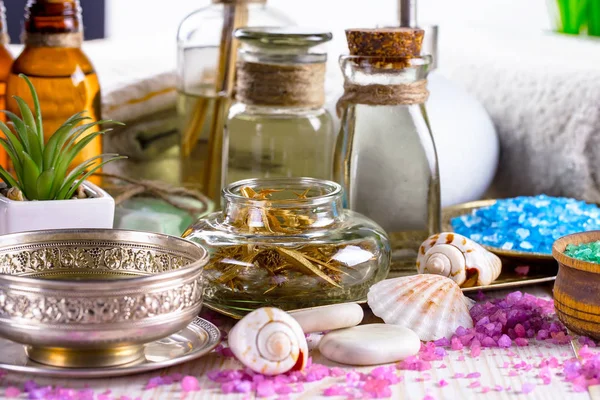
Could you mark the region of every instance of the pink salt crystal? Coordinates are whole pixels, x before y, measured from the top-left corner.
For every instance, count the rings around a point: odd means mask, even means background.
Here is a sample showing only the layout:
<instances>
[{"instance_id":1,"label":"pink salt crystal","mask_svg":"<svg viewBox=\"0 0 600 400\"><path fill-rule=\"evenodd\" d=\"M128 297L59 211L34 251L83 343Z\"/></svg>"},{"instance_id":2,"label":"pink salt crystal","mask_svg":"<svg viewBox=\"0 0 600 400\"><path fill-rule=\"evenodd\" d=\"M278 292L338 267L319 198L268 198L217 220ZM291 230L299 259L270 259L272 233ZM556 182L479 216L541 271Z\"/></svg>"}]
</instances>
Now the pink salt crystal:
<instances>
[{"instance_id":1,"label":"pink salt crystal","mask_svg":"<svg viewBox=\"0 0 600 400\"><path fill-rule=\"evenodd\" d=\"M524 338L520 337L517 337L514 341L516 345L520 347L527 346L528 344L528 340Z\"/></svg>"},{"instance_id":2,"label":"pink salt crystal","mask_svg":"<svg viewBox=\"0 0 600 400\"><path fill-rule=\"evenodd\" d=\"M449 339L444 337L444 338L439 339L433 342L436 346L450 346L450 341Z\"/></svg>"},{"instance_id":3,"label":"pink salt crystal","mask_svg":"<svg viewBox=\"0 0 600 400\"><path fill-rule=\"evenodd\" d=\"M531 383L524 383L521 390L522 393L525 394L531 393L535 388L535 385Z\"/></svg>"},{"instance_id":4,"label":"pink salt crystal","mask_svg":"<svg viewBox=\"0 0 600 400\"><path fill-rule=\"evenodd\" d=\"M471 351L470 354L472 358L477 357L480 355L481 349L480 343L478 340L474 340L470 347Z\"/></svg>"},{"instance_id":5,"label":"pink salt crystal","mask_svg":"<svg viewBox=\"0 0 600 400\"><path fill-rule=\"evenodd\" d=\"M503 348L507 348L511 346L512 342L510 338L505 334L504 334L499 338L497 343L499 347Z\"/></svg>"},{"instance_id":6,"label":"pink salt crystal","mask_svg":"<svg viewBox=\"0 0 600 400\"><path fill-rule=\"evenodd\" d=\"M460 340L456 337L453 337L451 340L451 349L454 350L460 350L464 347Z\"/></svg>"},{"instance_id":7,"label":"pink salt crystal","mask_svg":"<svg viewBox=\"0 0 600 400\"><path fill-rule=\"evenodd\" d=\"M503 389L501 385L498 385L494 386L494 391L495 391L499 392L503 390Z\"/></svg>"},{"instance_id":8,"label":"pink salt crystal","mask_svg":"<svg viewBox=\"0 0 600 400\"><path fill-rule=\"evenodd\" d=\"M438 367L438 369L443 369L447 368L446 364L440 364Z\"/></svg>"},{"instance_id":9,"label":"pink salt crystal","mask_svg":"<svg viewBox=\"0 0 600 400\"><path fill-rule=\"evenodd\" d=\"M488 387L482 387L481 392L482 393L484 394L489 392L491 389Z\"/></svg>"},{"instance_id":10,"label":"pink salt crystal","mask_svg":"<svg viewBox=\"0 0 600 400\"><path fill-rule=\"evenodd\" d=\"M13 386L10 386L5 389L5 396L8 398L15 398L20 396L21 392L22 391L18 388Z\"/></svg>"},{"instance_id":11,"label":"pink salt crystal","mask_svg":"<svg viewBox=\"0 0 600 400\"><path fill-rule=\"evenodd\" d=\"M453 377L453 378L457 379L465 377L465 374L461 373L455 373Z\"/></svg>"},{"instance_id":12,"label":"pink salt crystal","mask_svg":"<svg viewBox=\"0 0 600 400\"><path fill-rule=\"evenodd\" d=\"M259 383L258 383L256 387L256 394L260 397L267 397L271 396L275 394L275 389L272 381L263 381Z\"/></svg>"},{"instance_id":13,"label":"pink salt crystal","mask_svg":"<svg viewBox=\"0 0 600 400\"><path fill-rule=\"evenodd\" d=\"M199 382L198 382L197 378L196 378L192 376L184 376L181 381L181 385L183 392L187 392L196 391L200 390Z\"/></svg>"},{"instance_id":14,"label":"pink salt crystal","mask_svg":"<svg viewBox=\"0 0 600 400\"><path fill-rule=\"evenodd\" d=\"M439 381L438 384L439 387L444 387L448 385L449 383L443 379Z\"/></svg>"},{"instance_id":15,"label":"pink salt crystal","mask_svg":"<svg viewBox=\"0 0 600 400\"><path fill-rule=\"evenodd\" d=\"M511 370L508 375L510 377L514 377L519 375L517 371Z\"/></svg>"},{"instance_id":16,"label":"pink salt crystal","mask_svg":"<svg viewBox=\"0 0 600 400\"><path fill-rule=\"evenodd\" d=\"M331 396L342 396L346 394L346 387L345 387L341 385L335 385L330 387L329 387L324 390L323 395L328 397Z\"/></svg>"},{"instance_id":17,"label":"pink salt crystal","mask_svg":"<svg viewBox=\"0 0 600 400\"><path fill-rule=\"evenodd\" d=\"M476 388L480 386L480 382L478 381L473 381L466 387L471 388Z\"/></svg>"},{"instance_id":18,"label":"pink salt crystal","mask_svg":"<svg viewBox=\"0 0 600 400\"><path fill-rule=\"evenodd\" d=\"M515 273L518 275L523 276L527 276L529 272L530 268L529 266L519 266L515 268Z\"/></svg>"},{"instance_id":19,"label":"pink salt crystal","mask_svg":"<svg viewBox=\"0 0 600 400\"><path fill-rule=\"evenodd\" d=\"M526 332L524 327L520 324L519 323L515 325L514 330L514 331L517 336L522 338L526 336Z\"/></svg>"},{"instance_id":20,"label":"pink salt crystal","mask_svg":"<svg viewBox=\"0 0 600 400\"><path fill-rule=\"evenodd\" d=\"M457 359L457 361L464 361L465 359L464 355L460 355Z\"/></svg>"},{"instance_id":21,"label":"pink salt crystal","mask_svg":"<svg viewBox=\"0 0 600 400\"><path fill-rule=\"evenodd\" d=\"M472 372L474 373L470 373L466 375L466 378L477 378L481 377L481 373L477 372Z\"/></svg>"}]
</instances>

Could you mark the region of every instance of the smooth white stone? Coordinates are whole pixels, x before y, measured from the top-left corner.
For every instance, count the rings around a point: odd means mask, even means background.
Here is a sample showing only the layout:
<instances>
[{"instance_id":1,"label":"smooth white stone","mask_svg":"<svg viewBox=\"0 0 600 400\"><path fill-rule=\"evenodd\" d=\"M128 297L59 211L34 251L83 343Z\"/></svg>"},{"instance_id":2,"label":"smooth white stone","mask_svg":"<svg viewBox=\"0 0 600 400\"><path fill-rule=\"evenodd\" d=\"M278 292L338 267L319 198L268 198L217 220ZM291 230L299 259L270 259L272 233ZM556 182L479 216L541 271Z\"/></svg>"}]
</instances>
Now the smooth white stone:
<instances>
[{"instance_id":1,"label":"smooth white stone","mask_svg":"<svg viewBox=\"0 0 600 400\"><path fill-rule=\"evenodd\" d=\"M290 315L297 320L305 333L321 332L356 326L362 321L364 314L362 307L355 303L345 303L341 304L331 305L290 312Z\"/></svg>"},{"instance_id":2,"label":"smooth white stone","mask_svg":"<svg viewBox=\"0 0 600 400\"><path fill-rule=\"evenodd\" d=\"M326 334L320 342L319 349L322 355L332 361L344 364L357 365L374 365L395 362L417 354L420 348L421 343L416 333L407 328L395 325L379 324L368 324L331 332Z\"/></svg>"}]
</instances>

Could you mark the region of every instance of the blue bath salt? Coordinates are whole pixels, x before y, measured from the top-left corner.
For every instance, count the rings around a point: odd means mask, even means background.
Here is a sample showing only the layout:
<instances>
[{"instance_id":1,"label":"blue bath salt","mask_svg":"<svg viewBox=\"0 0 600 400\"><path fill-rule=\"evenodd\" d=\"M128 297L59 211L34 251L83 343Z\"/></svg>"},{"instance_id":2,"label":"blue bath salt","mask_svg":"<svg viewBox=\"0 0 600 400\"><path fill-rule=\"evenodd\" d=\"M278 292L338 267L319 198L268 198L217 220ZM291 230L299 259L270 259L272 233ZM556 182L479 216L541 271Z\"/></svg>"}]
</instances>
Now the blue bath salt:
<instances>
[{"instance_id":1,"label":"blue bath salt","mask_svg":"<svg viewBox=\"0 0 600 400\"><path fill-rule=\"evenodd\" d=\"M553 241L565 235L585 231L600 230L600 208L595 205L569 198L555 197L541 195L533 197L527 197L523 196L509 199L501 199L491 206L474 210L469 214L454 218L450 221L454 231L481 244L506 250L551 254Z\"/></svg>"}]
</instances>

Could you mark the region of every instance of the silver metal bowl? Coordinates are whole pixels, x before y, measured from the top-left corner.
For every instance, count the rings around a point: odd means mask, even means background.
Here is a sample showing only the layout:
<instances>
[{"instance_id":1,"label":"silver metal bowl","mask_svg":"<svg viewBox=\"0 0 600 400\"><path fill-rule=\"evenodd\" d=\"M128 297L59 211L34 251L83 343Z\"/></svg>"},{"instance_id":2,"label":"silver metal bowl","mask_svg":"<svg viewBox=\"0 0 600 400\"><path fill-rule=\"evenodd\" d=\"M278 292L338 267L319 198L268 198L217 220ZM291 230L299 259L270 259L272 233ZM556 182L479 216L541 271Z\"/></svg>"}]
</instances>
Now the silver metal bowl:
<instances>
[{"instance_id":1,"label":"silver metal bowl","mask_svg":"<svg viewBox=\"0 0 600 400\"><path fill-rule=\"evenodd\" d=\"M203 283L202 273L209 256L204 248L184 239L160 234L119 230L87 229L26 232L0 236L0 336L25 345L28 356L36 362L60 367L96 367L126 364L143 357L143 345L178 332L194 320L201 308Z\"/></svg>"}]
</instances>

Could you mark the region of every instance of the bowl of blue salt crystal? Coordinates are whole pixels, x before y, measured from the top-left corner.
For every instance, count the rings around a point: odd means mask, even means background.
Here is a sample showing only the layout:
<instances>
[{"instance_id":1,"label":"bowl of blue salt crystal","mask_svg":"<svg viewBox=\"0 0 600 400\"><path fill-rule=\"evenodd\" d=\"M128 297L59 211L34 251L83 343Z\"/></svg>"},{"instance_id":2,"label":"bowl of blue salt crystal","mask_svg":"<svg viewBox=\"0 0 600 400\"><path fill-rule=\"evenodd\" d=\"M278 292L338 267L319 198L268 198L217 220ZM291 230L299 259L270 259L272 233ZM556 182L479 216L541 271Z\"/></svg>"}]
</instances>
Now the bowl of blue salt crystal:
<instances>
[{"instance_id":1,"label":"bowl of blue salt crystal","mask_svg":"<svg viewBox=\"0 0 600 400\"><path fill-rule=\"evenodd\" d=\"M513 198L486 200L465 203L449 207L443 210L443 230L456 232L477 242L497 255L522 261L552 261L552 246L555 240L568 234L596 230L600 230L600 206L575 199L542 195L536 196L522 196Z\"/></svg>"}]
</instances>

